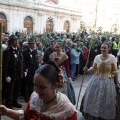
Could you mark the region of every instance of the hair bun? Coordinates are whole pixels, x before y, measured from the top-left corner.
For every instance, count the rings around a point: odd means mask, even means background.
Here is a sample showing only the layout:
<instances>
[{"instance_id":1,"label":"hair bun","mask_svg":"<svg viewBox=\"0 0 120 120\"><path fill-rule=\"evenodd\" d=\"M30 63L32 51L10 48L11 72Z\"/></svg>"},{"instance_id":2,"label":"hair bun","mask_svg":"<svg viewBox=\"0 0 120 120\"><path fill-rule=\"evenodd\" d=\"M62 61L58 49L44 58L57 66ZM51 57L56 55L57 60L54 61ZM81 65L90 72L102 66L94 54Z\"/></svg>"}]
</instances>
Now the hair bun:
<instances>
[{"instance_id":1,"label":"hair bun","mask_svg":"<svg viewBox=\"0 0 120 120\"><path fill-rule=\"evenodd\" d=\"M60 69L59 68L54 62L50 61L46 63L49 64L55 67L58 73L59 71L60 73Z\"/></svg>"}]
</instances>

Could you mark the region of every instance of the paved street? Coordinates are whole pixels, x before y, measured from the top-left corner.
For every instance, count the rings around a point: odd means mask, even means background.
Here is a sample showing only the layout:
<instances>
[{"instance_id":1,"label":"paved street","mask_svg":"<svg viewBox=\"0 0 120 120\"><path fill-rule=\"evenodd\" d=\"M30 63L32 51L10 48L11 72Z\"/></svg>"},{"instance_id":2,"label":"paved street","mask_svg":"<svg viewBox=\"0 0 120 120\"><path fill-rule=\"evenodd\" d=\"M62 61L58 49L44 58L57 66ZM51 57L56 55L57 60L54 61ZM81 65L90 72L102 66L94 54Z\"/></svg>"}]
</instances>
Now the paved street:
<instances>
[{"instance_id":1,"label":"paved street","mask_svg":"<svg viewBox=\"0 0 120 120\"><path fill-rule=\"evenodd\" d=\"M79 100L80 100L78 108L79 108L81 101L82 97L87 86L92 75L86 75L84 79L84 83L82 89L81 95ZM75 82L74 80L74 84L76 96L76 100L77 100L79 92L80 84L81 86L82 76L80 76ZM19 101L23 106L22 109L25 109L26 105L26 104L23 99L23 97L21 97L20 96ZM79 120L84 120L80 112L79 115ZM13 120L6 117L2 117L2 120ZM18 110L15 108L14 108L14 109Z\"/></svg>"},{"instance_id":2,"label":"paved street","mask_svg":"<svg viewBox=\"0 0 120 120\"><path fill-rule=\"evenodd\" d=\"M84 78L83 84L80 96L79 100L78 109L76 110L79 110L82 98L84 94L86 88L92 76L93 75L86 75ZM80 76L75 82L74 80L74 84L76 96L76 101L77 101L80 88L82 80L82 76ZM78 112L78 120L84 120L84 119L81 114L82 113Z\"/></svg>"},{"instance_id":3,"label":"paved street","mask_svg":"<svg viewBox=\"0 0 120 120\"><path fill-rule=\"evenodd\" d=\"M81 101L84 94L86 88L89 82L91 77L93 76L91 75L85 75L83 83L83 86L81 92L78 106L78 110L79 110ZM73 81L75 89L76 99L77 102L80 87L82 79L82 76L80 76L77 80ZM20 97L19 100L19 102L24 106L20 109L25 109L26 105L26 103L24 101L23 97ZM85 120L82 116L80 112L78 112L78 115L79 119L77 120ZM7 117L2 117L2 119L0 120L13 120ZM16 108L13 109L18 110ZM120 69L119 72L120 73ZM119 75L120 78L120 74Z\"/></svg>"},{"instance_id":4,"label":"paved street","mask_svg":"<svg viewBox=\"0 0 120 120\"><path fill-rule=\"evenodd\" d=\"M91 77L93 76L91 75L87 75L84 77L83 86L81 92L80 98L79 101L78 109L79 109L82 98L84 94L86 88L89 82ZM82 76L80 76L75 82L74 80L74 84L76 96L76 101L78 98L78 96L81 83L82 79ZM19 99L19 102L23 105L22 109L25 109L26 105L26 104L21 96ZM79 111L78 115L79 119L77 120L84 120L84 119ZM13 120L6 117L2 117L2 120ZM14 109L18 110L15 108L14 108ZM120 74L119 73L119 75L120 75Z\"/></svg>"},{"instance_id":5,"label":"paved street","mask_svg":"<svg viewBox=\"0 0 120 120\"><path fill-rule=\"evenodd\" d=\"M93 76L91 75L85 75L83 83L83 86L81 92L78 106L78 110L79 110L81 101L84 94L86 88L89 82L91 77ZM80 87L82 79L82 76L80 76L77 80L73 81L75 89L76 99L77 102ZM23 97L20 97L19 100L19 102L24 106L20 109L25 109L26 105L26 103L24 101ZM78 112L78 115L79 119L77 120L85 120L82 116L80 112ZM7 117L2 117L2 119L0 120L13 120ZM119 73L120 73L120 69L119 68ZM16 108L13 109L18 110ZM120 74L119 75L120 78Z\"/></svg>"}]
</instances>

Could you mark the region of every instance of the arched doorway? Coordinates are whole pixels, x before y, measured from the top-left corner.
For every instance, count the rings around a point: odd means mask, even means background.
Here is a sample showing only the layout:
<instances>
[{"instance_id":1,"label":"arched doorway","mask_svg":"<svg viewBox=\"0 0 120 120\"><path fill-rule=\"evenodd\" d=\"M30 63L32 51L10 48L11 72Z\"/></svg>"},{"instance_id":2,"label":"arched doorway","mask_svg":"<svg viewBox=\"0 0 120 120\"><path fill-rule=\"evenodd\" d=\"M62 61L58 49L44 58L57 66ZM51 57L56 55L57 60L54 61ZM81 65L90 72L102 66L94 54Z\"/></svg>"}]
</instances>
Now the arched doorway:
<instances>
[{"instance_id":1,"label":"arched doorway","mask_svg":"<svg viewBox=\"0 0 120 120\"><path fill-rule=\"evenodd\" d=\"M53 19L48 19L46 23L46 32L53 32L54 25L53 24Z\"/></svg>"},{"instance_id":2,"label":"arched doorway","mask_svg":"<svg viewBox=\"0 0 120 120\"><path fill-rule=\"evenodd\" d=\"M69 32L70 28L69 21L65 21L64 26L64 30L66 30L66 32Z\"/></svg>"},{"instance_id":3,"label":"arched doorway","mask_svg":"<svg viewBox=\"0 0 120 120\"><path fill-rule=\"evenodd\" d=\"M0 13L0 22L3 23L3 32L7 32L7 18L5 14L4 13Z\"/></svg>"},{"instance_id":4,"label":"arched doorway","mask_svg":"<svg viewBox=\"0 0 120 120\"><path fill-rule=\"evenodd\" d=\"M24 28L27 28L27 34L30 35L28 34L33 34L33 21L32 17L28 16L26 18L25 16L24 23Z\"/></svg>"}]
</instances>

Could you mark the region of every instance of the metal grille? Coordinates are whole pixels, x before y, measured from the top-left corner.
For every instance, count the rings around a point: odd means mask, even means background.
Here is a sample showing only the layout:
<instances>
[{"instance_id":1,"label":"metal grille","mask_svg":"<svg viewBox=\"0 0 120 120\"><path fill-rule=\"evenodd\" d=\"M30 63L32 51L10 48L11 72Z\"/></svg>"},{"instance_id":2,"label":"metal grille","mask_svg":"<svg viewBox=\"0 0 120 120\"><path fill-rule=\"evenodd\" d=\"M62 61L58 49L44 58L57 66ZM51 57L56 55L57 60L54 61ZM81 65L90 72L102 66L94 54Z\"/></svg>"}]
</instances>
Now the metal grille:
<instances>
[{"instance_id":1,"label":"metal grille","mask_svg":"<svg viewBox=\"0 0 120 120\"><path fill-rule=\"evenodd\" d=\"M0 13L0 19L5 20L7 20L6 15L2 13Z\"/></svg>"},{"instance_id":2,"label":"metal grille","mask_svg":"<svg viewBox=\"0 0 120 120\"><path fill-rule=\"evenodd\" d=\"M24 21L27 22L33 22L33 19L29 16L27 16Z\"/></svg>"}]
</instances>

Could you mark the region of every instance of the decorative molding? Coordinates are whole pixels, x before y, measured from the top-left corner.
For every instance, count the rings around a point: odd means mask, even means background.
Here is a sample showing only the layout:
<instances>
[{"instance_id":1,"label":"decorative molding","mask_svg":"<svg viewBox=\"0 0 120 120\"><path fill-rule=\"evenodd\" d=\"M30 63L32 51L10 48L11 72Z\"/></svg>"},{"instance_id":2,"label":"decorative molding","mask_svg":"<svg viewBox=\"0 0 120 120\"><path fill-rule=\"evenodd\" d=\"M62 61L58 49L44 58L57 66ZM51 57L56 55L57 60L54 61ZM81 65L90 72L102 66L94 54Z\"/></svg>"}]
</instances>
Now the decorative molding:
<instances>
[{"instance_id":1,"label":"decorative molding","mask_svg":"<svg viewBox=\"0 0 120 120\"><path fill-rule=\"evenodd\" d=\"M40 3L36 5L36 2L32 2L31 0L31 2L27 0L13 0L15 1L9 0L0 0L1 5L2 3L5 4L9 5L10 6L14 6L28 8L40 10L47 10L53 12L51 11L56 11L62 13L64 12L68 14L71 14L72 11L74 11L74 13L79 15L81 13L80 10L78 10L71 8L72 9L58 5L57 4L57 9L55 5L49 4L44 4L41 2L40 1L40 0L39 1L38 3ZM49 9L52 8L54 9Z\"/></svg>"},{"instance_id":2,"label":"decorative molding","mask_svg":"<svg viewBox=\"0 0 120 120\"><path fill-rule=\"evenodd\" d=\"M42 13L37 13L38 16L42 16Z\"/></svg>"},{"instance_id":3,"label":"decorative molding","mask_svg":"<svg viewBox=\"0 0 120 120\"><path fill-rule=\"evenodd\" d=\"M77 18L71 18L75 21L77 21Z\"/></svg>"},{"instance_id":4,"label":"decorative molding","mask_svg":"<svg viewBox=\"0 0 120 120\"><path fill-rule=\"evenodd\" d=\"M59 16L61 20L62 18L63 20L64 16Z\"/></svg>"}]
</instances>

